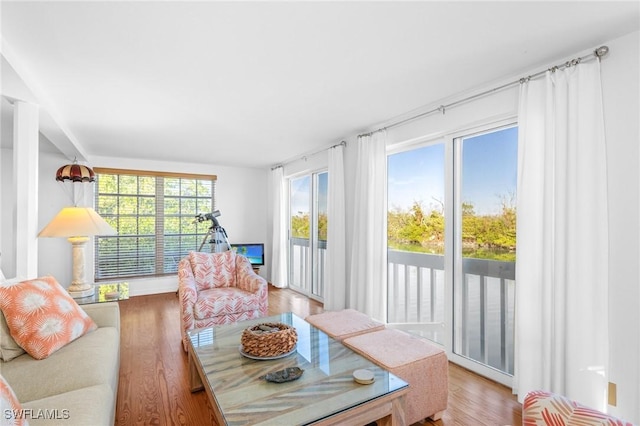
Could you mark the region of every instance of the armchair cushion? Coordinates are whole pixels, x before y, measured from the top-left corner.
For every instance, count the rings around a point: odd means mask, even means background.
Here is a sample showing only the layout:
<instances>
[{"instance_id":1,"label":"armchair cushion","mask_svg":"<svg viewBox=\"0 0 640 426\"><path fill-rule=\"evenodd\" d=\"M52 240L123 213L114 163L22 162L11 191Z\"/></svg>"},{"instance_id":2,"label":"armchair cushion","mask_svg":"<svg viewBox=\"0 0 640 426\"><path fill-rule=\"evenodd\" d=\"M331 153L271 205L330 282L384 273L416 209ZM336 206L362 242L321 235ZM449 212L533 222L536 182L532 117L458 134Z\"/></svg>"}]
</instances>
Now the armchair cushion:
<instances>
[{"instance_id":1,"label":"armchair cushion","mask_svg":"<svg viewBox=\"0 0 640 426\"><path fill-rule=\"evenodd\" d=\"M194 252L190 252L188 256L195 277L197 290L199 291L217 287L231 287L235 286L236 274L236 256L233 251L229 250L212 257L210 253Z\"/></svg>"},{"instance_id":2,"label":"armchair cushion","mask_svg":"<svg viewBox=\"0 0 640 426\"><path fill-rule=\"evenodd\" d=\"M229 312L239 313L259 310L261 301L256 293L251 293L235 287L226 287L222 288L215 288L204 290L200 292L193 308L195 319L202 320Z\"/></svg>"}]
</instances>

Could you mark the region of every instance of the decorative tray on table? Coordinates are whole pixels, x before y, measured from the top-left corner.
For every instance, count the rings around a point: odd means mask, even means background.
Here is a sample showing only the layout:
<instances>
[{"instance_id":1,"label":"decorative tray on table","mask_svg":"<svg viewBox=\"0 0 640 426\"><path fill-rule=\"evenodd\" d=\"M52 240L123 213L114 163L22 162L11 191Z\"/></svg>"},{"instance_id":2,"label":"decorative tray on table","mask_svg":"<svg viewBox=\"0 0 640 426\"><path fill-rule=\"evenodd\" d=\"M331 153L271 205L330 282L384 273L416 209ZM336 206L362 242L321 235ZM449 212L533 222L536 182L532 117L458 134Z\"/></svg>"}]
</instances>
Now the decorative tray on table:
<instances>
[{"instance_id":1,"label":"decorative tray on table","mask_svg":"<svg viewBox=\"0 0 640 426\"><path fill-rule=\"evenodd\" d=\"M245 352L243 349L242 345L239 346L239 351L241 355L247 358L253 359L256 360L273 360L283 358L288 356L297 351L295 346L291 351L278 355L272 356L255 356Z\"/></svg>"}]
</instances>

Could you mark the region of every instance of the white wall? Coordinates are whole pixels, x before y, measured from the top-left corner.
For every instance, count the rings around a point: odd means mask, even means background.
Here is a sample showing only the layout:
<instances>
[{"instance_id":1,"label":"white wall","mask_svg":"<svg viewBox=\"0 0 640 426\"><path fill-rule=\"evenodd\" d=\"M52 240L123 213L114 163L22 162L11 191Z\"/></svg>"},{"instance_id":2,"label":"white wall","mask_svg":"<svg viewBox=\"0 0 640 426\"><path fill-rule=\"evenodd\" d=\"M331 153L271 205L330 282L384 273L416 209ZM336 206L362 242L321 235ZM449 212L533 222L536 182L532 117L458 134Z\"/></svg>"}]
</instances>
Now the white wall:
<instances>
[{"instance_id":1,"label":"white wall","mask_svg":"<svg viewBox=\"0 0 640 426\"><path fill-rule=\"evenodd\" d=\"M103 167L174 172L213 174L217 175L216 193L216 207L222 213L218 219L222 227L226 230L230 243L262 242L267 243L266 238L268 229L266 195L267 189L267 171L262 169L230 167L216 165L134 160L115 158L97 157L88 162L91 167ZM42 229L57 213L61 208L72 204L73 200L68 188L55 181L55 172L61 166L70 162L61 153L40 152L40 165L38 230ZM2 218L2 269L9 278L15 274L14 208L15 198L12 194L12 151L4 148L0 157L2 164L0 171L0 179L3 198L0 207L0 218ZM71 280L71 246L64 238L43 238L39 240L38 258L38 275L50 274L56 277L65 288ZM130 280L130 292L132 296L144 294L175 291L177 287L176 275L158 278ZM92 279L94 259L93 245L91 241L87 246L85 254L87 263L86 271L88 280ZM85 204L92 204L92 184L73 184L88 186L89 192L84 196ZM268 277L268 264L260 269L261 275Z\"/></svg>"},{"instance_id":2,"label":"white wall","mask_svg":"<svg viewBox=\"0 0 640 426\"><path fill-rule=\"evenodd\" d=\"M6 277L15 277L15 265L16 267L14 248L8 244L13 241L14 237L12 211L13 202L12 185L12 150L4 149L0 149L0 268Z\"/></svg>"},{"instance_id":3,"label":"white wall","mask_svg":"<svg viewBox=\"0 0 640 426\"><path fill-rule=\"evenodd\" d=\"M268 174L266 169L232 167L210 164L191 164L166 161L151 161L104 157L91 157L90 166L127 169L206 174L213 174L217 176L216 191L216 207L222 215L217 218L220 224L226 231L230 243L237 243L262 242L267 244L267 231L271 224L267 219L267 202ZM136 295L175 291L177 287L177 280L175 276L136 280L129 280L131 295ZM269 276L269 257L265 258L267 264L260 269L260 274L265 277Z\"/></svg>"},{"instance_id":4,"label":"white wall","mask_svg":"<svg viewBox=\"0 0 640 426\"><path fill-rule=\"evenodd\" d=\"M638 261L640 254L639 240L640 232L640 176L638 167L640 134L638 127L639 109L639 32L615 40L602 42L610 47L610 54L601 62L609 176L610 280L602 285L609 285L610 337L610 381L617 384L617 407L608 407L611 413L640 424L640 273ZM419 140L431 139L447 133L458 133L481 123L517 117L518 85L449 110L444 114L429 115L388 130L388 145L414 143ZM345 168L347 220L347 269L349 270L352 241L357 134L346 137ZM326 155L320 154L311 161L298 161L285 165L285 175L289 175L326 165ZM475 93L515 80L528 74L506 77L474 92ZM452 99L423 107L422 111L427 111ZM538 68L530 70L531 74L553 65L545 63ZM569 58L559 58L555 63L562 63ZM576 52L575 57L590 52ZM384 123L369 130L384 127ZM408 117L420 111L412 111Z\"/></svg>"},{"instance_id":5,"label":"white wall","mask_svg":"<svg viewBox=\"0 0 640 426\"><path fill-rule=\"evenodd\" d=\"M603 60L601 65L607 148L609 200L610 264L609 282L610 360L610 381L617 384L617 407L610 407L611 412L635 423L640 423L640 300L638 260L640 256L639 236L640 232L640 213L639 202L640 176L638 167L640 134L638 122L640 115L639 103L640 49L640 32L605 43L610 47L610 55Z\"/></svg>"},{"instance_id":6,"label":"white wall","mask_svg":"<svg viewBox=\"0 0 640 426\"><path fill-rule=\"evenodd\" d=\"M60 153L45 152L41 150L39 160L39 169L38 232L46 226L62 208L73 205L73 198L69 192L71 183L62 183L55 180L56 171L60 167L71 162L65 156ZM38 276L51 275L55 277L62 286L68 287L72 278L72 251L71 244L64 238L39 238L38 243ZM85 248L85 255L87 259L93 260L93 246L91 240ZM92 280L92 266L85 268L87 282ZM91 189L94 184L84 183L79 185Z\"/></svg>"},{"instance_id":7,"label":"white wall","mask_svg":"<svg viewBox=\"0 0 640 426\"><path fill-rule=\"evenodd\" d=\"M610 47L610 55L602 61L603 91L609 172L610 252L610 274L609 285L610 323L610 380L617 384L618 407L610 407L610 412L640 424L640 244L640 174L638 169L640 134L638 126L639 117L640 33L636 33L604 43ZM217 194L217 207L221 212L220 223L227 231L231 242L265 242L269 254L271 239L271 212L267 206L268 170L229 167L207 164L186 164L97 157L88 162L93 166L214 174L218 175ZM436 114L390 130L389 140L395 142L432 135L471 125L479 120L509 116L515 109L515 88L448 111L444 117ZM11 189L12 151L3 149L0 158L0 192L2 196L0 207L1 265L7 276L12 276L15 260L11 253L16 249L11 226L14 216ZM41 153L40 171L39 230L65 205L65 197L52 176L55 169L68 161L55 153ZM69 243L60 239L41 239L39 246L39 273L51 273L62 281L70 280L71 264ZM353 203L355 167L355 134L346 138L345 167L347 206L347 255L349 261L352 243ZM161 279L131 281L133 295L176 290L175 276ZM305 166L303 161L285 165L285 175L307 169L317 169L326 165L326 155L318 154ZM262 270L263 276L270 277L267 265ZM542 68L552 64L540 64Z\"/></svg>"}]
</instances>

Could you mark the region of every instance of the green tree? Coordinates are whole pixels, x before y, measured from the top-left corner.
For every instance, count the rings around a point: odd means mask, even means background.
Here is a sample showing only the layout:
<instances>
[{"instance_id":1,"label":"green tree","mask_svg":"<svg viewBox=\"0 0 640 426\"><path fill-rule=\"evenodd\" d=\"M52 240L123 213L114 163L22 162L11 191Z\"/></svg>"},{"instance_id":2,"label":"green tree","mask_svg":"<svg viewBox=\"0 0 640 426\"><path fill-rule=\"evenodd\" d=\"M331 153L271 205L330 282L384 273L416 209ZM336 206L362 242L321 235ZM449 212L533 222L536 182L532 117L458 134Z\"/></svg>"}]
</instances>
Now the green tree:
<instances>
[{"instance_id":1,"label":"green tree","mask_svg":"<svg viewBox=\"0 0 640 426\"><path fill-rule=\"evenodd\" d=\"M502 208L500 214L490 215L477 215L474 204L467 202L462 202L462 234L463 250L466 257L487 258L499 260L513 261L515 257L516 231L516 219L515 194L502 197ZM444 232L445 226L444 213L444 204L436 200L440 204L427 211L420 202L414 202L410 208L405 210L396 207L387 213L388 246L391 248L414 251L427 251L434 252L433 247L442 247L444 243Z\"/></svg>"},{"instance_id":2,"label":"green tree","mask_svg":"<svg viewBox=\"0 0 640 426\"><path fill-rule=\"evenodd\" d=\"M310 224L308 212L291 217L291 234L293 238L298 238L309 239L310 234L309 229Z\"/></svg>"},{"instance_id":3,"label":"green tree","mask_svg":"<svg viewBox=\"0 0 640 426\"><path fill-rule=\"evenodd\" d=\"M327 239L327 225L328 221L327 216L325 213L320 213L318 217L318 239L322 241L326 241Z\"/></svg>"}]
</instances>

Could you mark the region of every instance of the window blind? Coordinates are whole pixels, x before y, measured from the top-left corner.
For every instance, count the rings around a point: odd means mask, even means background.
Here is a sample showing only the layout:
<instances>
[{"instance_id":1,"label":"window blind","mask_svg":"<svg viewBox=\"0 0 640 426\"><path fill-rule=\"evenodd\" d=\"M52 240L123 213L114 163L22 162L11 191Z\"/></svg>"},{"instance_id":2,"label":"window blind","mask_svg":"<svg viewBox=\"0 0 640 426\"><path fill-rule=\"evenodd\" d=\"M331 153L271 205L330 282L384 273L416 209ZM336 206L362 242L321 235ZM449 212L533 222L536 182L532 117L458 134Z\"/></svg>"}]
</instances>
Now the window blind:
<instances>
[{"instance_id":1,"label":"window blind","mask_svg":"<svg viewBox=\"0 0 640 426\"><path fill-rule=\"evenodd\" d=\"M97 178L95 196L96 211L118 232L116 236L96 236L94 281L100 281L124 278L165 275L176 273L179 260L192 250L197 250L208 232L209 223L197 222L194 217L200 213L208 213L215 210L215 175L187 174L101 168L94 168Z\"/></svg>"}]
</instances>

